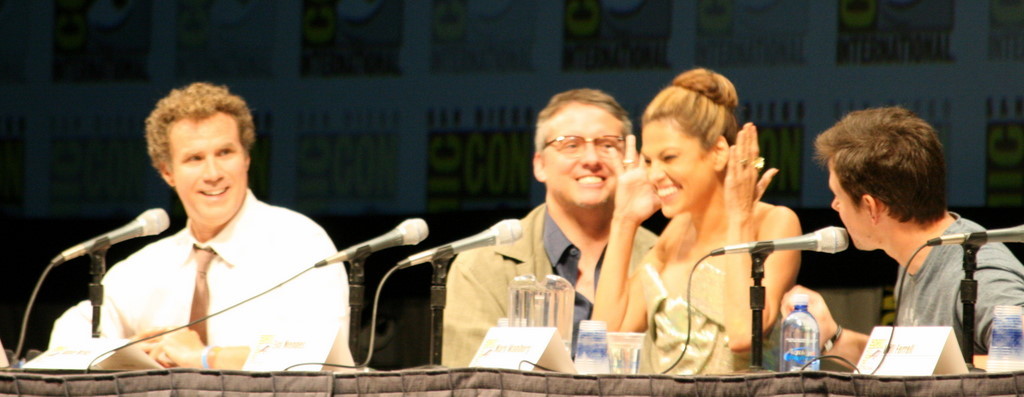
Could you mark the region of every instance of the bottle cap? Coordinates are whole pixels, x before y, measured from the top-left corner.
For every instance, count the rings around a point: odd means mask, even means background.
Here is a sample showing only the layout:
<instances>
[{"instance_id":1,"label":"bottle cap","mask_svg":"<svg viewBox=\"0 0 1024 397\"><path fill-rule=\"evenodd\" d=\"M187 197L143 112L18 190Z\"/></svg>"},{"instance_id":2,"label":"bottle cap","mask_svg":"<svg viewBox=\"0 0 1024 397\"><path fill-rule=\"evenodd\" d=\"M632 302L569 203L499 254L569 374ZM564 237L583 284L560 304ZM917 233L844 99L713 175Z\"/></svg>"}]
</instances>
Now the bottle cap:
<instances>
[{"instance_id":1,"label":"bottle cap","mask_svg":"<svg viewBox=\"0 0 1024 397\"><path fill-rule=\"evenodd\" d=\"M809 300L809 296L807 294L798 293L791 295L790 303L795 306L800 305L804 305L804 306L808 305Z\"/></svg>"},{"instance_id":2,"label":"bottle cap","mask_svg":"<svg viewBox=\"0 0 1024 397\"><path fill-rule=\"evenodd\" d=\"M996 305L994 308L994 315L1022 315L1022 309L1020 306L1012 305Z\"/></svg>"},{"instance_id":3,"label":"bottle cap","mask_svg":"<svg viewBox=\"0 0 1024 397\"><path fill-rule=\"evenodd\" d=\"M579 326L581 331L599 331L606 332L607 328L607 325L605 321L593 320L581 320Z\"/></svg>"}]
</instances>

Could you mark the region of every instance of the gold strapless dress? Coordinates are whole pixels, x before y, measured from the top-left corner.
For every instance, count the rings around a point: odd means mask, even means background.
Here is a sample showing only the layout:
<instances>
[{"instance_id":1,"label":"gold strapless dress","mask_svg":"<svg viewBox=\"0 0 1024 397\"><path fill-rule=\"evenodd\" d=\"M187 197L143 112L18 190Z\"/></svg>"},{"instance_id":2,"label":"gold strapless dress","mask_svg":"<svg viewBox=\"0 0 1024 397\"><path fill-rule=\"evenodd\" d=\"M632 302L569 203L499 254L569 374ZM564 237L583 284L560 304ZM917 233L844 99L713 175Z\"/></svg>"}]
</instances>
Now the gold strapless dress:
<instances>
[{"instance_id":1,"label":"gold strapless dress","mask_svg":"<svg viewBox=\"0 0 1024 397\"><path fill-rule=\"evenodd\" d=\"M687 339L687 313L690 303L686 301L685 292L680 296L670 296L659 275L650 264L645 264L639 271L645 294L648 317L648 329L641 355L641 373L663 373L683 375L692 374L721 374L732 373L750 368L750 353L733 353L728 346L728 337L724 327L724 308L725 274L723 270L707 262L703 262L696 268L693 278L691 298L693 307L691 320L693 330L690 343L684 357L678 359ZM777 368L776 336L774 327L771 335L765 335L762 365L767 369Z\"/></svg>"}]
</instances>

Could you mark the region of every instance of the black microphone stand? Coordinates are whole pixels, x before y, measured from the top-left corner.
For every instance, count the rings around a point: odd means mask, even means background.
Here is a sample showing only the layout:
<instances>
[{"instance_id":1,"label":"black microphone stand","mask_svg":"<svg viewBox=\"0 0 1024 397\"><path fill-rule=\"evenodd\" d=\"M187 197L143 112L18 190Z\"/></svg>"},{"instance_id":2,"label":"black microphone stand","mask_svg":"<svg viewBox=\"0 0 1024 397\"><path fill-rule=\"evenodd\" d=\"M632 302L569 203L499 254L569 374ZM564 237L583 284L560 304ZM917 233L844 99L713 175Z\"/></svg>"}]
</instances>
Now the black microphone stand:
<instances>
[{"instance_id":1,"label":"black microphone stand","mask_svg":"<svg viewBox=\"0 0 1024 397\"><path fill-rule=\"evenodd\" d=\"M441 365L443 338L443 321L444 311L446 304L446 282L448 270L450 264L454 258L455 254L450 244L438 249L430 261L433 269L430 303L431 308L430 359L430 364L435 365Z\"/></svg>"},{"instance_id":2,"label":"black microphone stand","mask_svg":"<svg viewBox=\"0 0 1024 397\"><path fill-rule=\"evenodd\" d=\"M100 321L102 304L104 299L104 288L101 282L105 274L106 268L106 254L111 244L106 236L98 239L89 252L90 260L91 258L90 273L92 279L89 285L89 298L92 305L92 330L91 334L92 338L100 338Z\"/></svg>"},{"instance_id":3,"label":"black microphone stand","mask_svg":"<svg viewBox=\"0 0 1024 397\"><path fill-rule=\"evenodd\" d=\"M960 342L963 356L967 367L969 371L977 371L973 359L974 354L975 306L977 298L977 280L973 279L977 266L976 255L981 246L971 241L967 241L963 244L963 262L964 278L961 282L960 291L960 298L963 306L962 321L963 337Z\"/></svg>"},{"instance_id":4,"label":"black microphone stand","mask_svg":"<svg viewBox=\"0 0 1024 397\"><path fill-rule=\"evenodd\" d=\"M764 262L772 250L770 246L762 249L756 248L750 252L752 262L751 265L751 275L753 279L753 284L749 290L752 318L751 361L749 369L750 372L756 372L765 371L762 364L763 348L763 311L765 307L765 288L762 284L762 280L764 276Z\"/></svg>"},{"instance_id":5,"label":"black microphone stand","mask_svg":"<svg viewBox=\"0 0 1024 397\"><path fill-rule=\"evenodd\" d=\"M356 357L356 353L364 350L358 349L361 328L362 310L364 306L365 261L372 252L368 244L358 248L355 253L349 261L348 280L349 287L350 327L349 343L354 362L360 362L364 358Z\"/></svg>"}]
</instances>

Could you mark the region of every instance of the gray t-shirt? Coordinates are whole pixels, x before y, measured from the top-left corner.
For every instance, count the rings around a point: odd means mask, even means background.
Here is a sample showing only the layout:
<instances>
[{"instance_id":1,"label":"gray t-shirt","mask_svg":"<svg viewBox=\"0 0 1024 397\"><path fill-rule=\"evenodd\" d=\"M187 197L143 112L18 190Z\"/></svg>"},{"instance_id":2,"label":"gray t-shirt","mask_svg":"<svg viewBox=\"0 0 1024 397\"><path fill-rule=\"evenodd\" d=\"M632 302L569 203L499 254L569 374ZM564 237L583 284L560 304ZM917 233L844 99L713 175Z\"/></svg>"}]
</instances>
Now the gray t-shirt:
<instances>
[{"instance_id":1,"label":"gray t-shirt","mask_svg":"<svg viewBox=\"0 0 1024 397\"><path fill-rule=\"evenodd\" d=\"M963 341L962 318L963 307L960 297L960 284L964 277L963 264L963 247L958 245L934 246L917 274L907 276L903 286L903 295L896 291L900 306L897 321L899 326L951 326L959 341ZM995 305L1011 305L1024 306L1024 266L1002 243L987 243L977 251L977 269L973 277L978 283L978 294L975 307L975 325L974 348L976 354L987 354L991 323ZM949 234L985 231L983 227L954 213L956 220L943 234ZM904 269L902 263L899 272L902 279Z\"/></svg>"}]
</instances>

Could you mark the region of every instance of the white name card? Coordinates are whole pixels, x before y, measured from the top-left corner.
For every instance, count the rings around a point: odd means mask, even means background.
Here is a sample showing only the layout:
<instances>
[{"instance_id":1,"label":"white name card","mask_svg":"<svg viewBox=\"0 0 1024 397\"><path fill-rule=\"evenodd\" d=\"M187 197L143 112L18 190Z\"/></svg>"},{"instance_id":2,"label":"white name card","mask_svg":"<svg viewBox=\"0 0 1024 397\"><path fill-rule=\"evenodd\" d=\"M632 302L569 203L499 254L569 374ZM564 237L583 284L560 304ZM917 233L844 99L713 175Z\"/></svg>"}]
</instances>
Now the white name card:
<instances>
[{"instance_id":1,"label":"white name card","mask_svg":"<svg viewBox=\"0 0 1024 397\"><path fill-rule=\"evenodd\" d=\"M556 327L492 327L488 332L469 366L533 371L535 365L554 371L575 374L575 368Z\"/></svg>"},{"instance_id":2,"label":"white name card","mask_svg":"<svg viewBox=\"0 0 1024 397\"><path fill-rule=\"evenodd\" d=\"M859 371L864 374L909 376L920 376L950 374L964 374L968 372L967 368L954 333L951 327L895 327L874 327L865 349L857 365ZM892 339L887 355L885 349L891 335Z\"/></svg>"},{"instance_id":3,"label":"white name card","mask_svg":"<svg viewBox=\"0 0 1024 397\"><path fill-rule=\"evenodd\" d=\"M327 358L335 338L337 327L326 327L321 325L303 331L260 335L250 347L250 353L243 367L247 371L280 371L297 364L309 364L295 366L290 370L307 371L318 371Z\"/></svg>"},{"instance_id":4,"label":"white name card","mask_svg":"<svg viewBox=\"0 0 1024 397\"><path fill-rule=\"evenodd\" d=\"M93 363L92 369L115 370L129 370L162 369L161 365L144 353L138 345L129 346L118 350L111 355L109 351L122 346L131 341L127 339L99 338L77 340L74 345L66 346L58 346L43 353L25 364L24 368L43 369L88 369L89 364Z\"/></svg>"}]
</instances>

